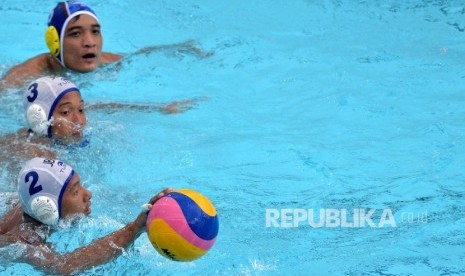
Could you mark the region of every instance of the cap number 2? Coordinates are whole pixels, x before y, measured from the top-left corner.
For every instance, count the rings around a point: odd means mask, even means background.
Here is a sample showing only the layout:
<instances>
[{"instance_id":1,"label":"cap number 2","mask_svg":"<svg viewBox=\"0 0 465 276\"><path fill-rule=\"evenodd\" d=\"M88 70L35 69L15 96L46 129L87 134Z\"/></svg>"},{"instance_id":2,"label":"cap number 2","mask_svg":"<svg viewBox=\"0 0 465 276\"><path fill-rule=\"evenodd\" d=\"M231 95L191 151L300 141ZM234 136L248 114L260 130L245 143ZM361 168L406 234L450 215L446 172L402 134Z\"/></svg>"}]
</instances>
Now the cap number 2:
<instances>
[{"instance_id":1,"label":"cap number 2","mask_svg":"<svg viewBox=\"0 0 465 276\"><path fill-rule=\"evenodd\" d=\"M31 196L43 190L41 185L36 186L39 176L38 178L38 173L34 171L30 171L32 172L27 173L25 177L25 181L27 184L30 180L30 178L32 178L31 183L29 187L29 193Z\"/></svg>"}]
</instances>

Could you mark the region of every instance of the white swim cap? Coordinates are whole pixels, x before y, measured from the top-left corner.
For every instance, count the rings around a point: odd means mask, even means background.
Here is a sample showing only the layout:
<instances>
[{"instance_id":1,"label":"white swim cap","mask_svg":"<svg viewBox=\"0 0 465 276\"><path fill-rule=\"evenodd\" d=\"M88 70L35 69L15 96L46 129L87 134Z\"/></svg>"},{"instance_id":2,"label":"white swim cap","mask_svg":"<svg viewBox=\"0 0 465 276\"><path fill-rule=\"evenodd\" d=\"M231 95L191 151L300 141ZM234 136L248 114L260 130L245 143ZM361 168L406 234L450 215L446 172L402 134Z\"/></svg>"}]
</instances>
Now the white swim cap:
<instances>
[{"instance_id":1,"label":"white swim cap","mask_svg":"<svg viewBox=\"0 0 465 276\"><path fill-rule=\"evenodd\" d=\"M61 77L50 77L48 76L37 79L30 84L24 94L23 103L25 110L26 119L30 127L34 132L43 135L47 134L51 138L51 131L50 126L54 110L60 99L67 93L73 91L79 91L77 87L70 81Z\"/></svg>"},{"instance_id":2,"label":"white swim cap","mask_svg":"<svg viewBox=\"0 0 465 276\"><path fill-rule=\"evenodd\" d=\"M63 195L70 181L74 174L73 168L62 161L56 160L50 160L36 157L28 161L20 172L18 178L18 192L21 203L25 213L37 220L45 224L50 225L56 224L61 217L61 207Z\"/></svg>"}]
</instances>

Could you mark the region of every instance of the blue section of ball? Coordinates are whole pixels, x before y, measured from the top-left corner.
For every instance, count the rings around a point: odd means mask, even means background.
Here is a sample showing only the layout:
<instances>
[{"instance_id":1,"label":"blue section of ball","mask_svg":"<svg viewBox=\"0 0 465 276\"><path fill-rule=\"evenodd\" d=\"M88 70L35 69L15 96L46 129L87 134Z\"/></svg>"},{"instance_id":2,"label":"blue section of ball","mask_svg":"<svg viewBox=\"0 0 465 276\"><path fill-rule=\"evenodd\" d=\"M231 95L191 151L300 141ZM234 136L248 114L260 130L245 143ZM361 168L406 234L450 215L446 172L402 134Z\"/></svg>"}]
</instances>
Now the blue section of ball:
<instances>
[{"instance_id":1,"label":"blue section of ball","mask_svg":"<svg viewBox=\"0 0 465 276\"><path fill-rule=\"evenodd\" d=\"M171 197L176 200L179 205L188 224L192 231L200 238L205 240L209 240L213 239L217 236L219 227L218 219L216 215L212 217L207 214L200 208L196 202L189 197L183 194L175 192L171 192L166 196Z\"/></svg>"}]
</instances>

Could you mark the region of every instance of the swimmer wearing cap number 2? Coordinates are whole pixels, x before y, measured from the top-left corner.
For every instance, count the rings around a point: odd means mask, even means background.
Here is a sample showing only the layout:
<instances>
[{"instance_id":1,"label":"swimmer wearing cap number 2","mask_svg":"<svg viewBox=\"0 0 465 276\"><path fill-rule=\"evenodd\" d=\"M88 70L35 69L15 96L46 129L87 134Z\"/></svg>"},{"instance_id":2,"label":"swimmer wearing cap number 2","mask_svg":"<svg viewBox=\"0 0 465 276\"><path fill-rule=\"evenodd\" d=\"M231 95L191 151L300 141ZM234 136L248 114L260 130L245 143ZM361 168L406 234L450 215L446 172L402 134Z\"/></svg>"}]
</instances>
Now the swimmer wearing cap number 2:
<instances>
[{"instance_id":1,"label":"swimmer wearing cap number 2","mask_svg":"<svg viewBox=\"0 0 465 276\"><path fill-rule=\"evenodd\" d=\"M123 228L96 240L86 246L78 248L68 253L57 253L50 244L46 242L47 237L54 231L58 230L57 225L62 220L72 221L91 214L91 203L92 193L82 186L79 174L69 165L62 161L40 158L36 157L26 162L18 176L18 185L19 203L0 220L0 247L13 246L13 250L17 248L19 255L12 261L28 263L47 273L70 274L85 270L107 262L118 256L133 243L146 228L145 224L147 217L147 209L139 214L135 220L129 223ZM144 203L144 207L149 208L161 197L173 189L164 189L149 200L148 205Z\"/></svg>"},{"instance_id":2,"label":"swimmer wearing cap number 2","mask_svg":"<svg viewBox=\"0 0 465 276\"><path fill-rule=\"evenodd\" d=\"M5 74L0 82L0 88L23 85L32 79L45 75L55 75L67 70L83 73L91 72L101 65L114 62L121 60L123 56L102 51L103 40L101 32L101 27L98 18L92 9L86 5L80 2L71 1L59 2L49 15L48 26L45 35L46 44L50 52L38 55L12 68ZM160 50L172 48L178 48L183 51L193 53L199 57L208 57L212 53L204 53L192 44L192 41L188 41L178 44L147 47L136 52L135 54L146 54L156 50Z\"/></svg>"}]
</instances>

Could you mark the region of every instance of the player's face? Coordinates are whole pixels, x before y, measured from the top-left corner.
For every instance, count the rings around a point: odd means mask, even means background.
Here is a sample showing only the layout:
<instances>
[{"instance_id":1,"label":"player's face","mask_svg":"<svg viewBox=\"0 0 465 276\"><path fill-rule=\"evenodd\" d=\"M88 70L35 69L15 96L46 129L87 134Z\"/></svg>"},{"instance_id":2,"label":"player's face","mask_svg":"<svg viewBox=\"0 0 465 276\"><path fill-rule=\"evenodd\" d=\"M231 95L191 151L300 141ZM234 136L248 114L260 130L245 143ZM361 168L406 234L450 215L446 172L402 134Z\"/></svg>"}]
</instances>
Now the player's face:
<instances>
[{"instance_id":1,"label":"player's face","mask_svg":"<svg viewBox=\"0 0 465 276\"><path fill-rule=\"evenodd\" d=\"M92 71L96 69L100 65L101 61L102 47L103 41L100 29L100 26L96 19L89 15L83 14L77 16L71 20L66 29L63 40L63 59L66 67L72 70L84 73Z\"/></svg>"}]
</instances>

